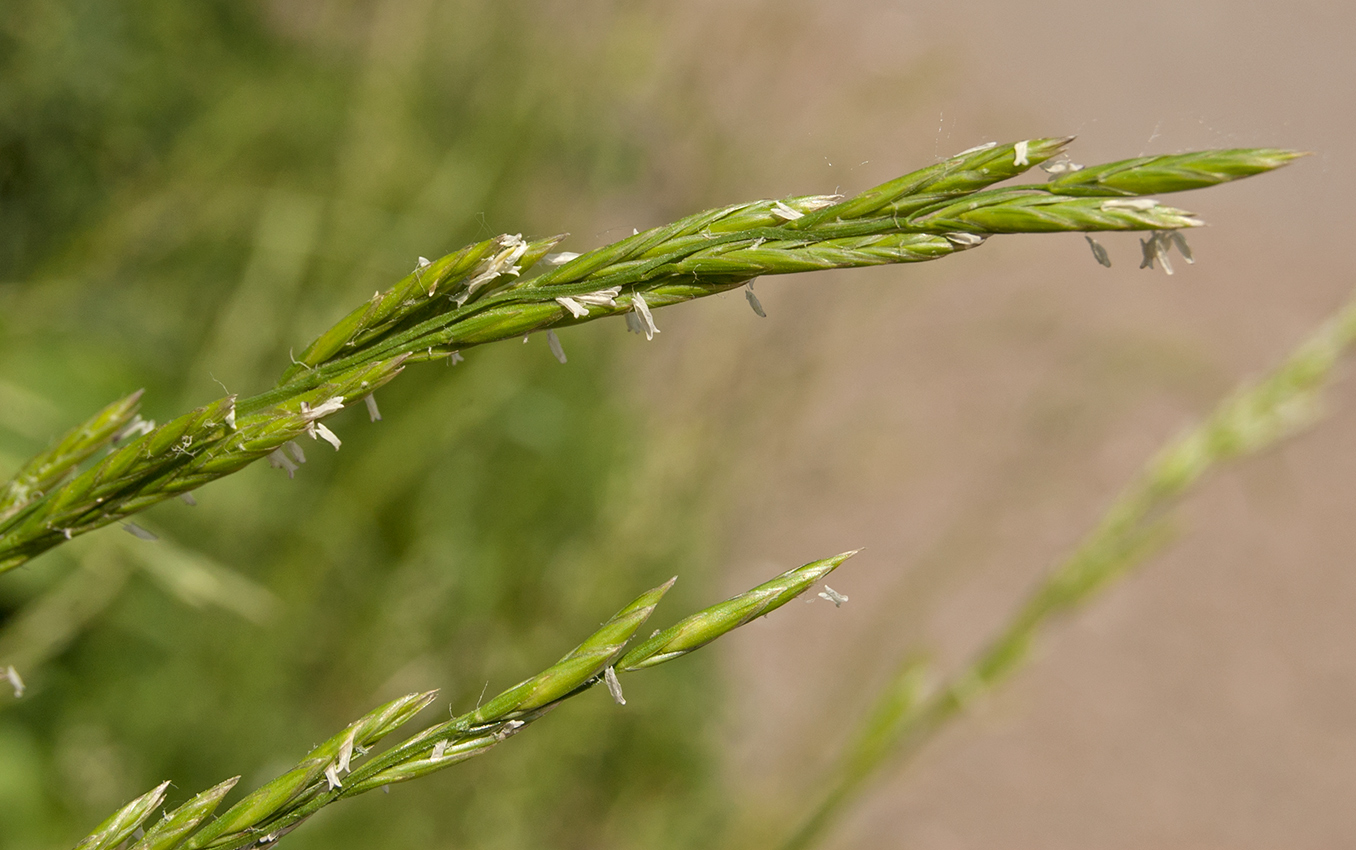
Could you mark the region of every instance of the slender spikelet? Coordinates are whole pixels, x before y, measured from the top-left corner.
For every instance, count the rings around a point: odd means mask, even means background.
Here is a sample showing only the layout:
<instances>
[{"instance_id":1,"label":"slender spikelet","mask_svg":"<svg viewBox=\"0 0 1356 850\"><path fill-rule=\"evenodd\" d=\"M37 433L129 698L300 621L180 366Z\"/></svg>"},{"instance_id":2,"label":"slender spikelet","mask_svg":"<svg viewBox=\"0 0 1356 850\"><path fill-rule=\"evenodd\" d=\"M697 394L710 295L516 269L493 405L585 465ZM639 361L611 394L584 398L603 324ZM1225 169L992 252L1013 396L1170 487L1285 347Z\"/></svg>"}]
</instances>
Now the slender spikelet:
<instances>
[{"instance_id":1,"label":"slender spikelet","mask_svg":"<svg viewBox=\"0 0 1356 850\"><path fill-rule=\"evenodd\" d=\"M1211 186L1273 170L1307 154L1300 152L1276 149L1232 149L1138 158L1090 167L1052 179L1044 186L1050 192L1063 195L1122 196L1135 196L1183 191Z\"/></svg>"},{"instance_id":2,"label":"slender spikelet","mask_svg":"<svg viewBox=\"0 0 1356 850\"><path fill-rule=\"evenodd\" d=\"M646 620L676 579L671 579L666 583L644 593L616 614L601 628L550 668L497 696L471 714L470 723L477 724L506 718L540 708L564 696L600 674L602 670L615 662L634 633Z\"/></svg>"},{"instance_id":3,"label":"slender spikelet","mask_svg":"<svg viewBox=\"0 0 1356 850\"><path fill-rule=\"evenodd\" d=\"M655 666L685 655L760 616L766 615L802 593L855 554L855 550L790 570L767 582L689 617L644 641L628 652L616 665L618 671L629 672Z\"/></svg>"},{"instance_id":4,"label":"slender spikelet","mask_svg":"<svg viewBox=\"0 0 1356 850\"><path fill-rule=\"evenodd\" d=\"M110 850L117 847L127 838L161 805L170 782L166 781L155 788L124 806L102 823L89 835L77 844L75 850Z\"/></svg>"},{"instance_id":5,"label":"slender spikelet","mask_svg":"<svg viewBox=\"0 0 1356 850\"><path fill-rule=\"evenodd\" d=\"M235 850L272 843L329 804L389 785L423 777L487 752L520 732L561 704L604 681L619 703L623 703L616 677L625 648L675 581L671 580L638 596L553 666L507 690L472 711L428 728L354 769L351 764L387 734L402 725L433 700L437 692L413 694L379 707L309 752L296 767L242 799L214 821L200 826L235 782L234 778L194 798L153 827L132 850ZM644 669L684 655L796 597L854 553L848 553L799 567L753 589L688 618L641 645L631 670ZM123 810L150 811L160 802L145 806L142 799ZM107 831L112 818L96 834L129 834L135 827L116 833ZM131 822L131 815L117 823Z\"/></svg>"},{"instance_id":6,"label":"slender spikelet","mask_svg":"<svg viewBox=\"0 0 1356 850\"><path fill-rule=\"evenodd\" d=\"M200 793L173 811L165 815L162 820L146 831L145 835L132 846L129 850L174 850L204 821L211 816L227 793L233 788L240 778L236 776Z\"/></svg>"},{"instance_id":7,"label":"slender spikelet","mask_svg":"<svg viewBox=\"0 0 1356 850\"><path fill-rule=\"evenodd\" d=\"M198 850L213 843L214 839L233 833L249 832L263 835L268 831L259 827L309 787L315 779L323 774L326 764L321 760L311 760L296 767L248 795L183 843L184 850Z\"/></svg>"},{"instance_id":8,"label":"slender spikelet","mask_svg":"<svg viewBox=\"0 0 1356 850\"><path fill-rule=\"evenodd\" d=\"M910 219L910 225L921 228L935 228L984 234L1084 231L1161 230L1199 226L1203 223L1187 212L1159 204L1148 199L1125 200L1089 198L1068 198L1023 190L996 190L969 198L965 202L944 207Z\"/></svg>"}]
</instances>

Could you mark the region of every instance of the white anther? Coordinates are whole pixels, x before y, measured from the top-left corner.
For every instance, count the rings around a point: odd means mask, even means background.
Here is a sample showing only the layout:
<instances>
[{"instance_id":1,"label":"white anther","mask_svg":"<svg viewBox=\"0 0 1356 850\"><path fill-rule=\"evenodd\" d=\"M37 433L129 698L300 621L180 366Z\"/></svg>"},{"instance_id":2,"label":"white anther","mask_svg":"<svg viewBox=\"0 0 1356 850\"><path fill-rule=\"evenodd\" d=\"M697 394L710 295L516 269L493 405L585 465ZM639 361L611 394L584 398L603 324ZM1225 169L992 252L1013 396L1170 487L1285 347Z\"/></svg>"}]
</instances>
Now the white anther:
<instances>
[{"instance_id":1,"label":"white anther","mask_svg":"<svg viewBox=\"0 0 1356 850\"><path fill-rule=\"evenodd\" d=\"M801 199L801 205L810 211L816 211L833 205L842 200L844 196L840 194L811 196Z\"/></svg>"},{"instance_id":2,"label":"white anther","mask_svg":"<svg viewBox=\"0 0 1356 850\"><path fill-rule=\"evenodd\" d=\"M792 221L803 217L804 213L791 208L781 201L776 201L770 212L772 215L785 221Z\"/></svg>"},{"instance_id":3,"label":"white anther","mask_svg":"<svg viewBox=\"0 0 1356 850\"><path fill-rule=\"evenodd\" d=\"M1014 144L1014 167L1029 166L1028 152L1029 141L1020 141Z\"/></svg>"},{"instance_id":4,"label":"white anther","mask_svg":"<svg viewBox=\"0 0 1356 850\"><path fill-rule=\"evenodd\" d=\"M745 290L746 299L757 316L766 318L766 314L762 306L760 301L752 289L751 281Z\"/></svg>"},{"instance_id":5,"label":"white anther","mask_svg":"<svg viewBox=\"0 0 1356 850\"><path fill-rule=\"evenodd\" d=\"M458 363L463 362L465 358L457 351L453 350L449 356L448 360L450 365L454 365Z\"/></svg>"},{"instance_id":6,"label":"white anther","mask_svg":"<svg viewBox=\"0 0 1356 850\"><path fill-rule=\"evenodd\" d=\"M962 232L948 232L943 235L947 240L960 247L971 247L983 244L985 238L978 234Z\"/></svg>"},{"instance_id":7,"label":"white anther","mask_svg":"<svg viewBox=\"0 0 1356 850\"><path fill-rule=\"evenodd\" d=\"M1188 264L1194 264L1194 257L1189 247L1183 234L1177 230L1169 231L1169 237L1171 241Z\"/></svg>"},{"instance_id":8,"label":"white anther","mask_svg":"<svg viewBox=\"0 0 1356 850\"><path fill-rule=\"evenodd\" d=\"M560 253L549 254L544 258L545 262L551 265L559 266L578 258L581 254L573 252L558 252Z\"/></svg>"},{"instance_id":9,"label":"white anther","mask_svg":"<svg viewBox=\"0 0 1356 850\"><path fill-rule=\"evenodd\" d=\"M338 772L347 773L350 771L350 763L355 748L356 728L349 730L348 734L341 745L336 761L336 767Z\"/></svg>"},{"instance_id":10,"label":"white anther","mask_svg":"<svg viewBox=\"0 0 1356 850\"><path fill-rule=\"evenodd\" d=\"M442 759L449 746L449 741L445 740L442 740L435 743L430 757L434 760Z\"/></svg>"},{"instance_id":11,"label":"white anther","mask_svg":"<svg viewBox=\"0 0 1356 850\"><path fill-rule=\"evenodd\" d=\"M643 325L643 331L647 340L652 340L654 335L660 332L655 323L648 304L640 293L634 293L632 297L632 305L637 314L640 321Z\"/></svg>"},{"instance_id":12,"label":"white anther","mask_svg":"<svg viewBox=\"0 0 1356 850\"><path fill-rule=\"evenodd\" d=\"M1059 158L1041 163L1040 168L1052 176L1057 176L1082 170L1084 166L1073 162L1062 154Z\"/></svg>"},{"instance_id":13,"label":"white anther","mask_svg":"<svg viewBox=\"0 0 1356 850\"><path fill-rule=\"evenodd\" d=\"M558 337L553 330L548 330L546 335L550 351L561 364L565 364L568 360Z\"/></svg>"},{"instance_id":14,"label":"white anther","mask_svg":"<svg viewBox=\"0 0 1356 850\"><path fill-rule=\"evenodd\" d=\"M198 503L190 492L182 492L178 497L182 502L191 507L196 507Z\"/></svg>"},{"instance_id":15,"label":"white anther","mask_svg":"<svg viewBox=\"0 0 1356 850\"><path fill-rule=\"evenodd\" d=\"M431 261L425 257L419 256L414 272L418 281L422 284L422 273L427 267L431 265ZM430 286L428 293L429 297L434 297L436 286L436 282Z\"/></svg>"},{"instance_id":16,"label":"white anther","mask_svg":"<svg viewBox=\"0 0 1356 850\"><path fill-rule=\"evenodd\" d=\"M381 421L382 417L378 407L374 394L368 394L364 399L369 416L371 422Z\"/></svg>"},{"instance_id":17,"label":"white anther","mask_svg":"<svg viewBox=\"0 0 1356 850\"><path fill-rule=\"evenodd\" d=\"M466 296L473 294L477 288L504 274L516 276L521 272L516 263L528 249L528 244L522 239L521 234L506 234L499 237L498 242L502 247L487 263L484 269L467 283ZM465 301L464 297L459 304Z\"/></svg>"},{"instance_id":18,"label":"white anther","mask_svg":"<svg viewBox=\"0 0 1356 850\"><path fill-rule=\"evenodd\" d=\"M134 523L128 522L124 522L123 527L125 531L140 539L148 541L155 541L159 539L157 535L150 531Z\"/></svg>"},{"instance_id":19,"label":"white anther","mask_svg":"<svg viewBox=\"0 0 1356 850\"><path fill-rule=\"evenodd\" d=\"M144 420L137 414L131 421L115 434L111 440L114 445L130 438L149 433L155 428L154 422Z\"/></svg>"},{"instance_id":20,"label":"white anther","mask_svg":"<svg viewBox=\"0 0 1356 850\"><path fill-rule=\"evenodd\" d=\"M25 691L26 687L16 668L11 665L5 669L5 679L13 689L14 697L17 699L22 697Z\"/></svg>"},{"instance_id":21,"label":"white anther","mask_svg":"<svg viewBox=\"0 0 1356 850\"><path fill-rule=\"evenodd\" d=\"M341 441L335 433L329 429L322 423L317 422L313 424L316 432L313 436L324 440L333 446L336 451L341 447Z\"/></svg>"},{"instance_id":22,"label":"white anther","mask_svg":"<svg viewBox=\"0 0 1356 850\"><path fill-rule=\"evenodd\" d=\"M295 441L287 441L282 448L297 464L304 464L307 460L301 445Z\"/></svg>"},{"instance_id":23,"label":"white anther","mask_svg":"<svg viewBox=\"0 0 1356 850\"><path fill-rule=\"evenodd\" d=\"M1158 206L1158 202L1149 198L1134 198L1130 199L1113 199L1104 201L1099 205L1101 210L1130 209L1128 210L1144 211L1152 209Z\"/></svg>"},{"instance_id":24,"label":"white anther","mask_svg":"<svg viewBox=\"0 0 1356 850\"><path fill-rule=\"evenodd\" d=\"M827 585L824 585L825 590L817 595L821 598L831 602L837 607L841 607L841 605L849 600L848 596L838 592Z\"/></svg>"},{"instance_id":25,"label":"white anther","mask_svg":"<svg viewBox=\"0 0 1356 850\"><path fill-rule=\"evenodd\" d=\"M506 723L492 735L499 741L503 741L515 733L525 725L524 721L512 720Z\"/></svg>"},{"instance_id":26,"label":"white anther","mask_svg":"<svg viewBox=\"0 0 1356 850\"><path fill-rule=\"evenodd\" d=\"M1151 236L1149 240L1139 239L1142 252L1142 260L1139 269L1153 269L1156 256L1155 244L1156 240L1156 236Z\"/></svg>"},{"instance_id":27,"label":"white anther","mask_svg":"<svg viewBox=\"0 0 1356 850\"><path fill-rule=\"evenodd\" d=\"M280 468L285 470L289 478L292 479L298 466L279 448L274 450L267 455L267 460L273 468Z\"/></svg>"},{"instance_id":28,"label":"white anther","mask_svg":"<svg viewBox=\"0 0 1356 850\"><path fill-rule=\"evenodd\" d=\"M329 399L314 408L310 407L307 402L300 402L300 410L303 420L305 433L313 439L322 438L334 445L337 451L339 444L338 438L327 428L317 420L343 408L344 397L338 396Z\"/></svg>"},{"instance_id":29,"label":"white anther","mask_svg":"<svg viewBox=\"0 0 1356 850\"><path fill-rule=\"evenodd\" d=\"M958 157L991 149L997 146L998 142L989 142L964 150L954 156Z\"/></svg>"},{"instance_id":30,"label":"white anther","mask_svg":"<svg viewBox=\"0 0 1356 850\"><path fill-rule=\"evenodd\" d=\"M644 333L643 326L635 313L628 311L624 316L628 331L633 333L640 334Z\"/></svg>"},{"instance_id":31,"label":"white anther","mask_svg":"<svg viewBox=\"0 0 1356 850\"><path fill-rule=\"evenodd\" d=\"M1155 231L1150 241L1150 244L1155 254L1156 258L1161 264L1166 274L1170 276L1175 273L1169 260L1168 249L1169 241L1165 233Z\"/></svg>"},{"instance_id":32,"label":"white anther","mask_svg":"<svg viewBox=\"0 0 1356 850\"><path fill-rule=\"evenodd\" d=\"M1090 236L1085 234L1085 238L1090 246L1093 255L1096 261L1101 265L1108 268L1112 266L1106 249L1097 242Z\"/></svg>"},{"instance_id":33,"label":"white anther","mask_svg":"<svg viewBox=\"0 0 1356 850\"><path fill-rule=\"evenodd\" d=\"M334 790L342 787L338 774L337 766L332 763L325 768L324 775L327 781L329 790Z\"/></svg>"},{"instance_id":34,"label":"white anther","mask_svg":"<svg viewBox=\"0 0 1356 850\"><path fill-rule=\"evenodd\" d=\"M613 666L608 666L604 672L604 681L615 703L619 705L626 705L626 701L623 695L622 689Z\"/></svg>"},{"instance_id":35,"label":"white anther","mask_svg":"<svg viewBox=\"0 0 1356 850\"><path fill-rule=\"evenodd\" d=\"M306 402L301 402L300 407L304 421L311 422L343 409L344 396L331 397L312 409Z\"/></svg>"},{"instance_id":36,"label":"white anther","mask_svg":"<svg viewBox=\"0 0 1356 850\"><path fill-rule=\"evenodd\" d=\"M224 420L229 430L236 430L236 412L234 398L232 398L231 404L225 415Z\"/></svg>"},{"instance_id":37,"label":"white anther","mask_svg":"<svg viewBox=\"0 0 1356 850\"><path fill-rule=\"evenodd\" d=\"M569 311L574 318L582 318L588 316L588 309L574 298L567 296L561 296L554 300Z\"/></svg>"},{"instance_id":38,"label":"white anther","mask_svg":"<svg viewBox=\"0 0 1356 850\"><path fill-rule=\"evenodd\" d=\"M573 297L575 300L584 305L617 307L615 299L620 293L621 289L620 285L606 289Z\"/></svg>"}]
</instances>

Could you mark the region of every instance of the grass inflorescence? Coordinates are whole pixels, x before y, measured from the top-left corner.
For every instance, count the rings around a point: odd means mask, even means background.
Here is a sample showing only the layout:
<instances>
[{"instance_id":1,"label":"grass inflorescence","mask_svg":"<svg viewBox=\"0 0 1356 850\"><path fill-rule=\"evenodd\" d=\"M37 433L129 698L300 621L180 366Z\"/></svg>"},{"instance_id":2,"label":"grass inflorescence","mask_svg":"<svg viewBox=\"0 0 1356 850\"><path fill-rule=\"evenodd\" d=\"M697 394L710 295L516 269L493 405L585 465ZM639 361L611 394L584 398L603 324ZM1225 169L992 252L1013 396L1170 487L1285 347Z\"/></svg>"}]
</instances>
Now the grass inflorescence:
<instances>
[{"instance_id":1,"label":"grass inflorescence","mask_svg":"<svg viewBox=\"0 0 1356 850\"><path fill-rule=\"evenodd\" d=\"M155 428L135 418L139 392L106 408L28 464L0 493L0 571L10 570L67 539L112 523L265 458L290 469L289 444L304 435L340 443L321 420L373 393L412 363L445 358L455 362L471 347L617 315L651 339L656 332L654 309L737 288L762 275L934 260L977 247L993 234L1125 230L1172 232L1202 223L1189 213L1142 196L1210 186L1278 168L1301 154L1277 149L1235 149L1140 158L1061 173L1043 183L991 188L1061 154L1070 138L1047 138L976 148L849 198L811 195L710 209L580 255L549 255L563 237L529 240L506 233L417 266L395 286L356 309L302 350L274 388L248 399L229 395ZM120 442L109 455L81 472L80 467L102 448Z\"/></svg>"},{"instance_id":2,"label":"grass inflorescence","mask_svg":"<svg viewBox=\"0 0 1356 850\"><path fill-rule=\"evenodd\" d=\"M341 799L429 775L486 752L519 733L564 702L605 681L617 701L623 702L616 674L650 668L689 653L802 594L855 553L849 552L794 568L753 589L690 616L628 650L628 645L673 583L673 579L639 595L557 663L464 714L430 727L359 765L370 749L437 699L437 691L410 694L380 706L312 750L296 766L242 798L215 819L209 819L240 777L226 780L167 813L131 845L131 850L227 850L270 845L325 807ZM120 809L78 844L77 850L112 850L133 835L163 803L170 783L165 782Z\"/></svg>"}]
</instances>

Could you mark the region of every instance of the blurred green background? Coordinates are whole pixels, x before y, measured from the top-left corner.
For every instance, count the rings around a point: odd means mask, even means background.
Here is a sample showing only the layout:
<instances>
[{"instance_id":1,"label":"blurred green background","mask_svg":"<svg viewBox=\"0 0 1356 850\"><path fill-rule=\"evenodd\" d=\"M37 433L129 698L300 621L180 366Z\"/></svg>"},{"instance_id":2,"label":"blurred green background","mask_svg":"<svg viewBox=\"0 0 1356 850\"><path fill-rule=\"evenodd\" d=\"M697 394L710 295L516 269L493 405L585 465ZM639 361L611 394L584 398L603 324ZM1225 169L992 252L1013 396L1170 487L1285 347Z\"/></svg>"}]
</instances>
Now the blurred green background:
<instances>
[{"instance_id":1,"label":"blurred green background","mask_svg":"<svg viewBox=\"0 0 1356 850\"><path fill-rule=\"evenodd\" d=\"M640 118L628 112L628 88L646 73L641 22L610 13L592 21L533 2L182 3L171 0L18 0L0 14L0 459L4 471L99 405L144 385L143 415L161 420L222 393L262 391L312 335L427 257L501 231L555 232L643 177ZM311 461L292 481L264 464L200 492L196 510L175 501L144 515L163 541L147 545L114 528L57 551L0 581L4 655L29 678L30 696L0 709L0 845L14 850L69 845L125 799L172 777L171 803L239 771L249 789L379 702L410 690L444 689L430 719L471 707L487 684L492 693L547 665L639 591L679 573L663 622L713 600L705 579L715 544L699 466L653 474L611 352L623 338L620 324L566 335L570 364L560 367L542 342L470 352L464 366L414 368L379 398L386 420L370 425L360 406L338 420L344 451L308 445ZM724 813L705 729L720 702L709 664L700 658L645 677L626 712L591 694L533 731L532 743L325 813L287 841L298 847L598 847L619 830L634 847L698 847Z\"/></svg>"}]
</instances>

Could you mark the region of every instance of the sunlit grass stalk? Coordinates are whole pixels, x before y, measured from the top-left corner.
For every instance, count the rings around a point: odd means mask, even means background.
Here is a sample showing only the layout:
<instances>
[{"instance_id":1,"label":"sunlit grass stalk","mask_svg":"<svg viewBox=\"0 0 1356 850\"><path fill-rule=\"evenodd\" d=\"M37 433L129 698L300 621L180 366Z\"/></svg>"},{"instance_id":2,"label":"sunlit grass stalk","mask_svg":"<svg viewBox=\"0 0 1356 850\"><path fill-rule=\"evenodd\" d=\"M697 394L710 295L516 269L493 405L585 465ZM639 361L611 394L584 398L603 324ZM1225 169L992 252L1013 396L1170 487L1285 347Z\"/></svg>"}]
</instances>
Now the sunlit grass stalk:
<instances>
[{"instance_id":1,"label":"sunlit grass stalk","mask_svg":"<svg viewBox=\"0 0 1356 850\"><path fill-rule=\"evenodd\" d=\"M383 738L404 724L437 698L436 691L408 695L376 709L313 750L292 769L243 798L214 820L207 821L239 777L225 781L167 814L131 846L130 850L231 850L258 844L270 845L325 806L377 788L422 777L484 753L518 733L565 701L610 678L615 698L621 697L614 675L644 669L678 658L785 604L814 585L853 554L848 552L792 569L748 591L688 617L627 650L628 644L672 584L672 580L640 595L556 664L507 690L472 711L429 728L359 766L354 766ZM78 845L78 850L110 850L131 835L163 803L168 781L120 809Z\"/></svg>"},{"instance_id":2,"label":"sunlit grass stalk","mask_svg":"<svg viewBox=\"0 0 1356 850\"><path fill-rule=\"evenodd\" d=\"M706 211L577 256L535 277L524 277L563 236L530 242L509 234L478 243L431 262L424 261L396 286L353 311L304 350L274 389L250 398L225 397L141 435L63 484L137 402L135 396L112 406L27 466L0 496L0 571L11 569L65 540L116 521L271 455L279 465L291 466L282 447L304 435L340 442L320 421L380 388L411 362L457 357L470 347L625 313L632 329L654 336L653 309L729 290L762 275L933 260L978 246L991 234L1052 231L1173 230L1201 224L1190 214L1138 196L1213 185L1280 167L1299 154L1271 149L1228 150L1136 159L1087 169L1037 184L989 190L1060 153L1070 139L1050 138L973 149L850 198L808 196L735 205Z\"/></svg>"},{"instance_id":3,"label":"sunlit grass stalk","mask_svg":"<svg viewBox=\"0 0 1356 850\"><path fill-rule=\"evenodd\" d=\"M1095 592L1144 561L1171 535L1167 514L1206 472L1225 461L1266 449L1297 433L1318 418L1321 392L1331 378L1338 358L1356 342L1356 296L1292 352L1287 360L1261 380L1244 384L1218 406L1207 420L1170 441L1122 493L1078 548L1035 588L1009 622L977 657L940 687L930 688L927 665L920 660L908 660L880 695L843 755L833 784L785 846L786 850L803 850L816 844L830 824L857 799L868 781L888 762L909 758L945 724L1017 671L1027 658L1033 643L1059 616L1087 601Z\"/></svg>"}]
</instances>

